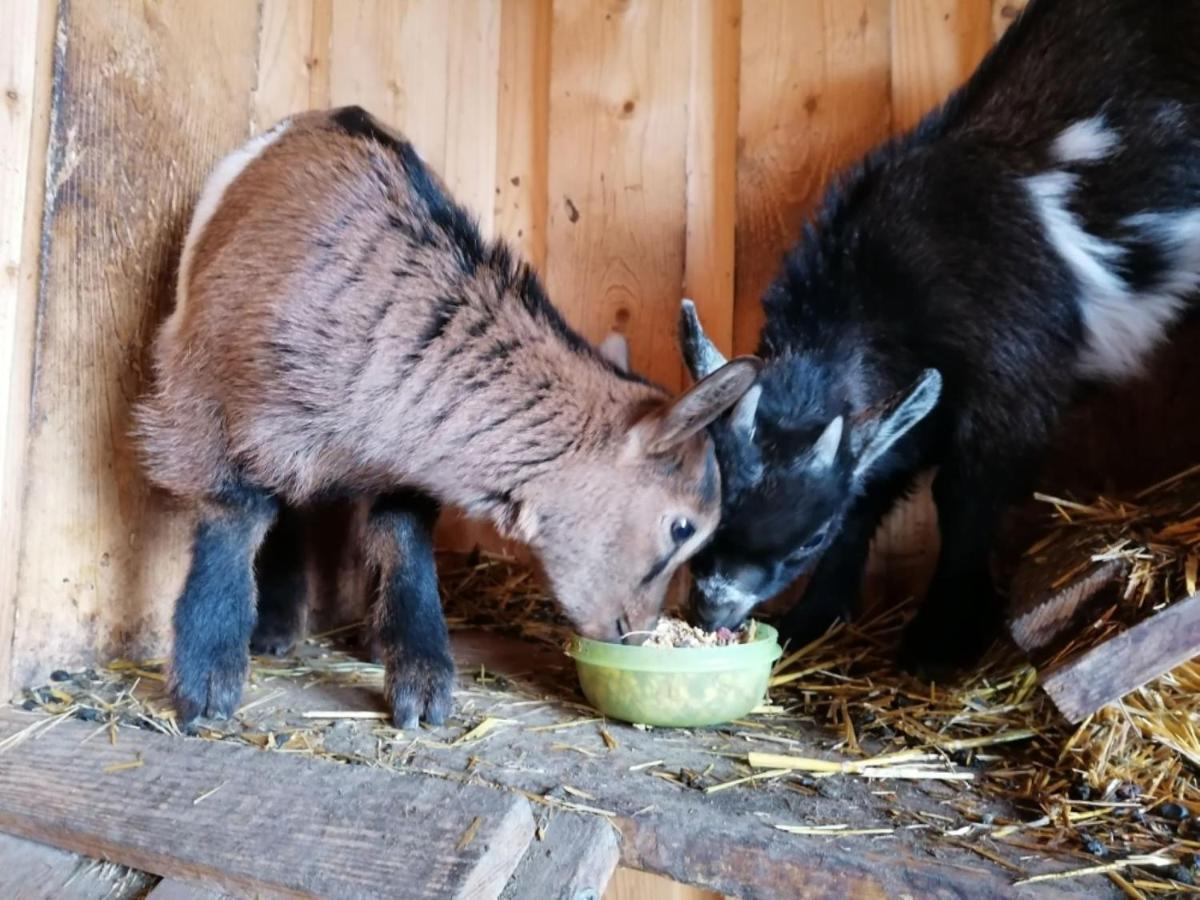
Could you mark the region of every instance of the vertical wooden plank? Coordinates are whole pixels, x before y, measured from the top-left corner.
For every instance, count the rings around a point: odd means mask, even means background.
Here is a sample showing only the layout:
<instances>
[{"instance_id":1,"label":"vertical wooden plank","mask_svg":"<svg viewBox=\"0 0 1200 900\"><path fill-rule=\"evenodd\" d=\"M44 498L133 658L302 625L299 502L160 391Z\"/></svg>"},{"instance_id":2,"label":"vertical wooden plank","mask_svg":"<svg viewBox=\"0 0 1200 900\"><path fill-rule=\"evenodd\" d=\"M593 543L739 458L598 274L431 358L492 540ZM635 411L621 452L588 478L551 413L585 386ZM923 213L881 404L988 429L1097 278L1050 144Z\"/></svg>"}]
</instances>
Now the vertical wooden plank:
<instances>
[{"instance_id":1,"label":"vertical wooden plank","mask_svg":"<svg viewBox=\"0 0 1200 900\"><path fill-rule=\"evenodd\" d=\"M327 108L331 106L331 81L330 60L332 52L333 0L313 0L313 13L310 52L308 61L309 75L309 108L315 109Z\"/></svg>"},{"instance_id":2,"label":"vertical wooden plank","mask_svg":"<svg viewBox=\"0 0 1200 900\"><path fill-rule=\"evenodd\" d=\"M8 12L6 26L0 33L0 88L3 111L0 115L0 508L6 512L0 517L0 703L8 697L15 613L21 518L18 514L23 494L29 406L35 345L34 336L38 286L40 229L49 123L56 9L52 0L15 4Z\"/></svg>"},{"instance_id":3,"label":"vertical wooden plank","mask_svg":"<svg viewBox=\"0 0 1200 900\"><path fill-rule=\"evenodd\" d=\"M268 130L277 120L310 107L310 76L313 65L313 50L315 3L311 0L261 0L260 14L257 80L253 95L253 129L256 133Z\"/></svg>"},{"instance_id":4,"label":"vertical wooden plank","mask_svg":"<svg viewBox=\"0 0 1200 900\"><path fill-rule=\"evenodd\" d=\"M412 0L402 4L357 0L333 4L330 68L330 94L333 105L359 103L408 136L421 156L439 172L455 195L478 216L484 232L491 234L494 210L500 31L500 5L489 0Z\"/></svg>"},{"instance_id":5,"label":"vertical wooden plank","mask_svg":"<svg viewBox=\"0 0 1200 900\"><path fill-rule=\"evenodd\" d=\"M447 116L442 170L449 186L460 200L475 212L485 235L493 234L497 165L497 143L501 28L501 4L492 0L450 0L453 15L449 33L446 93Z\"/></svg>"},{"instance_id":6,"label":"vertical wooden plank","mask_svg":"<svg viewBox=\"0 0 1200 900\"><path fill-rule=\"evenodd\" d=\"M915 125L924 114L944 100L948 94L966 80L992 43L992 9L985 0L895 0L893 11L892 40L892 94L893 126L896 131L904 131Z\"/></svg>"},{"instance_id":7,"label":"vertical wooden plank","mask_svg":"<svg viewBox=\"0 0 1200 900\"><path fill-rule=\"evenodd\" d=\"M831 176L889 134L889 0L746 0L743 10L738 134L736 295L734 349L738 352L754 351L762 319L760 296L779 267L782 254L797 240L803 218L817 204Z\"/></svg>"},{"instance_id":8,"label":"vertical wooden plank","mask_svg":"<svg viewBox=\"0 0 1200 900\"><path fill-rule=\"evenodd\" d=\"M46 250L40 303L14 651L15 683L22 684L54 667L89 662L93 654L144 653L159 649L168 633L167 612L180 586L186 559L186 522L146 489L129 435L129 408L143 388L146 342L172 300L175 262L187 212L212 162L245 139L251 118L250 99L255 80L257 6L233 0L201 4L115 2L63 4L55 64L56 93L49 151L47 201L42 237Z\"/></svg>"},{"instance_id":9,"label":"vertical wooden plank","mask_svg":"<svg viewBox=\"0 0 1200 900\"><path fill-rule=\"evenodd\" d=\"M687 146L687 229L684 294L694 301L709 336L726 355L733 351L737 159L737 127L740 54L741 0L715 0L698 5L694 13Z\"/></svg>"},{"instance_id":10,"label":"vertical wooden plank","mask_svg":"<svg viewBox=\"0 0 1200 900\"><path fill-rule=\"evenodd\" d=\"M432 0L415 0L404 4L357 0L333 3L330 54L331 105L360 104L391 125L405 132L423 158L441 171L445 159L446 101L450 4Z\"/></svg>"},{"instance_id":11,"label":"vertical wooden plank","mask_svg":"<svg viewBox=\"0 0 1200 900\"><path fill-rule=\"evenodd\" d=\"M501 23L501 41L497 130L497 162L494 218L496 233L506 238L541 270L546 260L547 170L549 106L551 0L503 0Z\"/></svg>"},{"instance_id":12,"label":"vertical wooden plank","mask_svg":"<svg viewBox=\"0 0 1200 900\"><path fill-rule=\"evenodd\" d=\"M601 340L613 327L628 334L633 368L673 388L682 379L674 332L683 281L686 207L685 174L692 4L684 0L615 0L605 3L557 2L554 9L550 103L549 199L547 280L551 297L589 340Z\"/></svg>"}]
</instances>

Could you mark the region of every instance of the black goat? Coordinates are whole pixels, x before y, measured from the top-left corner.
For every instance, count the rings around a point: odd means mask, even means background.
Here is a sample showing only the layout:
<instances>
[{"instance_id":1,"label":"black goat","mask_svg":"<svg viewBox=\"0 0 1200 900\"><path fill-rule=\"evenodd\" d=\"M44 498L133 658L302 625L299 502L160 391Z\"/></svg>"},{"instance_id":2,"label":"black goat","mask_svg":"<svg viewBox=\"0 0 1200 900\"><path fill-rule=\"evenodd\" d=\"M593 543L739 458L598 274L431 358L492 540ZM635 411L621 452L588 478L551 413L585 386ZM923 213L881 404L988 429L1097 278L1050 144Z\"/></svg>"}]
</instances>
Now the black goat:
<instances>
[{"instance_id":1,"label":"black goat","mask_svg":"<svg viewBox=\"0 0 1200 900\"><path fill-rule=\"evenodd\" d=\"M933 487L943 548L926 601L905 636L901 660L910 666L961 665L977 658L994 634L1002 612L989 570L989 553L997 520L1008 502L1025 493L1060 416L1082 384L1135 376L1150 353L1195 302L1200 284L1200 2L1173 0L1034 0L962 89L910 133L876 150L835 187L763 299L767 318L759 350L768 363L756 386L714 430L724 487L723 518L713 542L693 562L699 619L710 627L733 624L815 565L806 595L784 620L784 634L795 642L811 639L852 609L875 528L922 470L939 467ZM685 355L697 378L723 362L686 303L681 323Z\"/></svg>"}]
</instances>

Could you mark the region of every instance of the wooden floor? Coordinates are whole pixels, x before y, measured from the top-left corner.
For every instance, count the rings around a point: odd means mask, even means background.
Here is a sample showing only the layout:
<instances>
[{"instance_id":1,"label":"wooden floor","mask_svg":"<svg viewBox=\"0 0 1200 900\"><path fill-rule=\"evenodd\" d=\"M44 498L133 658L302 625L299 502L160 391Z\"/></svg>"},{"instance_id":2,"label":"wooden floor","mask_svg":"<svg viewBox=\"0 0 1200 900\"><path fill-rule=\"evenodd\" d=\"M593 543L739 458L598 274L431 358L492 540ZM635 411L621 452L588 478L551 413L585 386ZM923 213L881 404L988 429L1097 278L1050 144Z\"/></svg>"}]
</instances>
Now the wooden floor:
<instances>
[{"instance_id":1,"label":"wooden floor","mask_svg":"<svg viewBox=\"0 0 1200 900\"><path fill-rule=\"evenodd\" d=\"M932 816L953 830L957 788L945 783L874 782L846 777L808 785L795 778L758 781L730 790L707 790L745 775L745 756L771 734L763 720L713 730L645 730L601 720L573 700L560 651L487 632L455 631L454 646L460 674L454 719L442 728L400 733L377 721L379 686L351 677L335 684L324 668L313 678L280 677L259 668L234 721L205 723L201 739L173 736L154 671L133 676L148 699L136 708L97 702L114 724L19 710L0 710L0 831L173 880L197 881L237 895L397 896L544 897L649 897L1024 896L1015 879L1065 867L1061 860L1032 858L994 842L984 855L927 827L905 825L904 815ZM1038 885L1037 897L1106 896L1114 890L1102 877ZM829 752L827 732L790 722L788 751L814 757ZM801 838L773 826L782 823L816 825L846 822L852 834ZM281 662L292 671L341 660L327 655ZM50 684L77 713L71 678ZM657 879L612 874L618 864L658 875ZM700 892L674 887L672 881L700 886Z\"/></svg>"}]
</instances>

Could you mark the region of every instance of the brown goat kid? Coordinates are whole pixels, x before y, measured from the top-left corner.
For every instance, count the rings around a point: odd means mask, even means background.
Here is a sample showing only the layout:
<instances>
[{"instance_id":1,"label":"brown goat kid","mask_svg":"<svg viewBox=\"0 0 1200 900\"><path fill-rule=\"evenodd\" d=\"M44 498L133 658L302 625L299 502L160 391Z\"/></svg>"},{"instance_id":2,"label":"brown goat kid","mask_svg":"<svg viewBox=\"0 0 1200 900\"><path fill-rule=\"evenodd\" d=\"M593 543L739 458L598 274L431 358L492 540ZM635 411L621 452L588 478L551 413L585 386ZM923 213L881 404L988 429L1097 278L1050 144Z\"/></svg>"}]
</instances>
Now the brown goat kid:
<instances>
[{"instance_id":1,"label":"brown goat kid","mask_svg":"<svg viewBox=\"0 0 1200 900\"><path fill-rule=\"evenodd\" d=\"M198 509L191 568L175 611L172 692L181 719L231 714L239 701L256 614L255 556L281 508L336 497L372 496L368 553L380 575L375 620L387 667L387 694L397 726L441 721L449 711L453 670L434 568L431 531L440 503L452 503L487 518L537 551L557 599L581 633L608 640L654 625L671 575L713 532L719 515L719 474L705 427L740 398L757 376L756 360L736 359L676 399L616 366L570 330L549 303L534 273L499 242L486 242L409 145L357 107L295 116L235 152L215 168L197 205L181 259L176 309L156 340L157 387L138 409L138 429L150 479Z\"/></svg>"}]
</instances>

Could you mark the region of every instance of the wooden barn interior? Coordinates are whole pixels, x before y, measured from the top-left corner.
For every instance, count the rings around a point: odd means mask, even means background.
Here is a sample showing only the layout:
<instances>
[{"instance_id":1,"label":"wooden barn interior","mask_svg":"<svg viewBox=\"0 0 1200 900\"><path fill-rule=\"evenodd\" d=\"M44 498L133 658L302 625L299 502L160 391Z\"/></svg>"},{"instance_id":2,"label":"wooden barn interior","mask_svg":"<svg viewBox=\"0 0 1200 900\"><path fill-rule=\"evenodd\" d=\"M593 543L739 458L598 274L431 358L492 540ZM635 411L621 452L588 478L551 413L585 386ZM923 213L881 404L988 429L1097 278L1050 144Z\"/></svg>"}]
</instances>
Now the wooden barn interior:
<instances>
[{"instance_id":1,"label":"wooden barn interior","mask_svg":"<svg viewBox=\"0 0 1200 900\"><path fill-rule=\"evenodd\" d=\"M72 885L72 896L397 896L691 898L715 896L1143 896L1184 889L1197 834L1150 814L1160 840L1096 853L1081 836L1089 817L1138 804L1103 791L1045 814L1044 836L1006 843L990 833L1044 815L990 794L967 815L960 775L1019 764L988 753L986 737L955 738L941 747L959 766L947 777L816 778L783 764L746 768L747 750L807 758L876 753L862 748L837 677L819 716L789 717L789 701L773 695L762 714L718 732L648 731L601 720L584 705L554 641L473 627L454 631L463 688L448 726L404 737L379 721L378 668L331 649L350 678L301 682L317 662L257 672L237 722L187 741L173 727L160 690L173 604L187 567L190 520L145 484L129 434L129 409L148 382L147 342L172 306L175 269L187 218L207 171L224 154L295 110L358 103L406 135L490 235L502 236L537 266L557 307L589 341L625 334L636 370L673 389L686 384L675 336L680 298L690 296L722 351L754 352L763 290L834 174L879 142L910 127L965 79L1024 4L1010 0L9 0L0 11L0 419L0 698L27 708L0 711L0 895L19 896L22 885ZM1066 430L1044 479L1048 492L1078 500L1152 485L1200 460L1200 430L1184 411L1200 373L1193 328L1143 383L1090 398ZM890 518L876 540L869 574L874 593L913 594L926 576L937 529L931 503L919 495ZM1196 764L1200 715L1192 706L1173 745L1147 741L1147 764L1162 765L1156 802ZM439 531L446 551L511 551L484 527L449 515ZM1058 716L1029 679L974 681L977 701L1021 688L1008 707ZM490 570L475 554L476 579L446 581L534 595L519 562ZM1200 648L1191 618L1166 656L1185 664ZM836 665L818 659L776 679L798 688ZM988 731L1006 746L1029 737L994 712ZM921 701L916 687L895 688L896 708ZM1168 796L1185 815L1200 796ZM1032 543L1018 516L1014 547ZM914 816L897 819L887 808L909 804ZM1076 788L1044 784L1047 797ZM1027 518L1047 519L1043 502Z\"/></svg>"}]
</instances>

